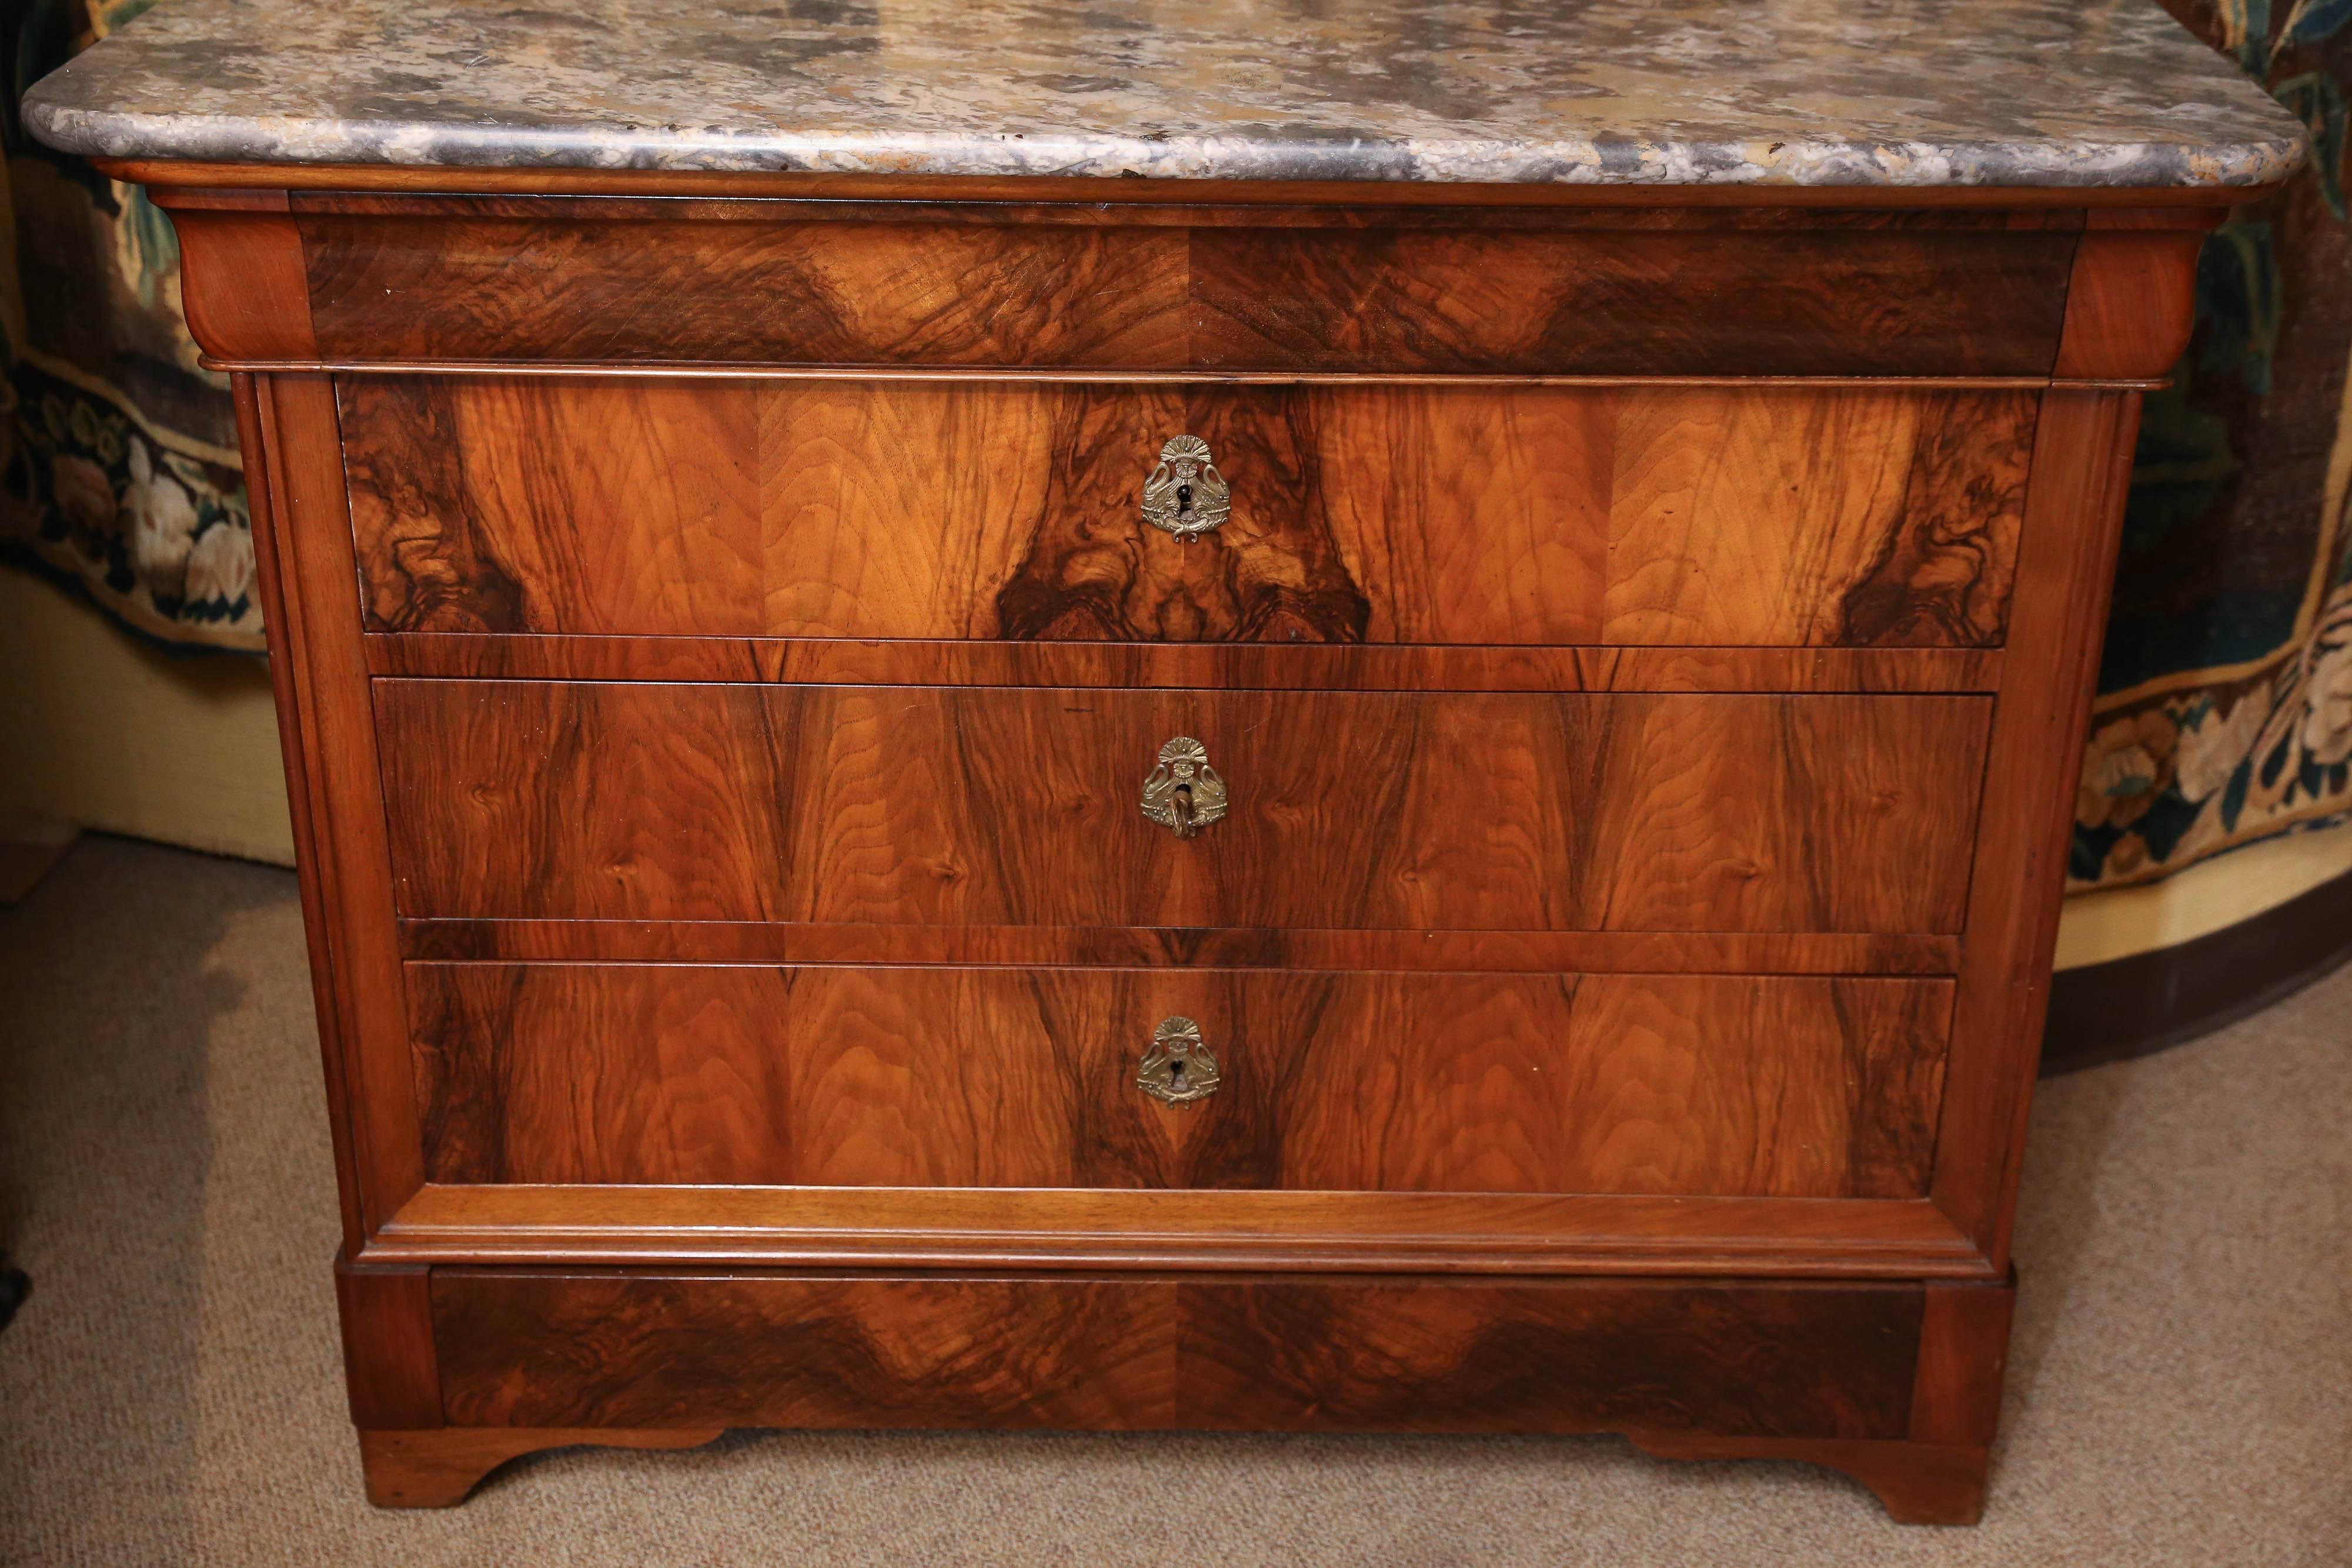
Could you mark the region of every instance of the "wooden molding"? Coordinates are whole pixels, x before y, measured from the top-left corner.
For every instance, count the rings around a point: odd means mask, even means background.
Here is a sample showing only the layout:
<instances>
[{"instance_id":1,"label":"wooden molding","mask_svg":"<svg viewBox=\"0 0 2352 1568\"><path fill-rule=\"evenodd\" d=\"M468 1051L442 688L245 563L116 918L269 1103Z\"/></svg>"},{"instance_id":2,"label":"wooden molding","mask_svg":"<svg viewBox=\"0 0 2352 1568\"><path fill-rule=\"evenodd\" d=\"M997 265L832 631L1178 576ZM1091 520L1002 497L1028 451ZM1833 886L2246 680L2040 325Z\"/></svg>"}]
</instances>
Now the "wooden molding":
<instances>
[{"instance_id":1,"label":"wooden molding","mask_svg":"<svg viewBox=\"0 0 2352 1568\"><path fill-rule=\"evenodd\" d=\"M716 684L1386 691L1698 693L1978 693L2000 689L2004 654L2000 648L1677 647L1187 643L716 636L410 632L365 634L368 666L373 675L517 680L651 680Z\"/></svg>"},{"instance_id":2,"label":"wooden molding","mask_svg":"<svg viewBox=\"0 0 2352 1568\"><path fill-rule=\"evenodd\" d=\"M1961 944L1957 937L1908 934L1873 936L1847 933L1380 931L1257 928L822 925L766 921L676 921L411 918L401 921L402 956L412 960L715 965L911 964L1475 972L1496 975L1579 973L1949 976L1957 971Z\"/></svg>"},{"instance_id":3,"label":"wooden molding","mask_svg":"<svg viewBox=\"0 0 2352 1568\"><path fill-rule=\"evenodd\" d=\"M1160 1190L1066 1190L573 1186L497 1186L426 1185L371 1241L364 1260L432 1264L655 1263L803 1268L1288 1270L1429 1273L1729 1275L1828 1278L1999 1279L1974 1245L1929 1201L1576 1195L1561 1196Z\"/></svg>"},{"instance_id":4,"label":"wooden molding","mask_svg":"<svg viewBox=\"0 0 2352 1568\"><path fill-rule=\"evenodd\" d=\"M926 176L793 172L228 163L168 160L94 159L95 165L110 177L170 193L216 188L392 193L622 195L705 195L889 200L1162 203L1367 204L1776 208L1877 210L2159 208L2229 206L2261 200L2280 187L2131 188L1991 186L1594 185L1354 181L1314 182L1192 181L1142 178Z\"/></svg>"}]
</instances>

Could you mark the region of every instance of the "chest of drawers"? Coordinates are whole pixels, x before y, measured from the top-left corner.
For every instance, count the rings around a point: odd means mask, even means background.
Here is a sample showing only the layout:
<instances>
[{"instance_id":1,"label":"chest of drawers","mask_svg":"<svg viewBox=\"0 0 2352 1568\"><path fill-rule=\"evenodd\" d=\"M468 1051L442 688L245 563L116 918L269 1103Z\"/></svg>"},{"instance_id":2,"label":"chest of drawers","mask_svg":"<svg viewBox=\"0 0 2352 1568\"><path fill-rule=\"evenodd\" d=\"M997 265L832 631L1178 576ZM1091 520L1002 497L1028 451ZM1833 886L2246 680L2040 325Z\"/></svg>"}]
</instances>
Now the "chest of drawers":
<instances>
[{"instance_id":1,"label":"chest of drawers","mask_svg":"<svg viewBox=\"0 0 2352 1568\"><path fill-rule=\"evenodd\" d=\"M2185 343L2202 234L2292 158L2293 137L2221 176L1843 189L1281 179L432 167L320 157L108 164L152 188L179 227L189 323L237 395L297 825L347 1238L338 1271L352 1410L376 1501L452 1502L504 1458L562 1443L690 1446L731 1425L1624 1433L1661 1456L1795 1456L1852 1472L1906 1520L1967 1521L1980 1508L2012 1301L2009 1229L2085 706L2140 400ZM82 131L116 158L185 143Z\"/></svg>"}]
</instances>

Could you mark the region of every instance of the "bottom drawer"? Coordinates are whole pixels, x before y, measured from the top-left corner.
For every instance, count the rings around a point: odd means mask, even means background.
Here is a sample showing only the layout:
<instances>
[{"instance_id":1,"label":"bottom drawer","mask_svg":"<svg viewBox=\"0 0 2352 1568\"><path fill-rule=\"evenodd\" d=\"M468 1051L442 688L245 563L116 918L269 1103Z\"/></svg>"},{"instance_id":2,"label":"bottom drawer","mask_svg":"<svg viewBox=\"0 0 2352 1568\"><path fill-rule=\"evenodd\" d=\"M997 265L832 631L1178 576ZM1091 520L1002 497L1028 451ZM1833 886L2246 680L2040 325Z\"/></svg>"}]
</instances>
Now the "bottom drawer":
<instances>
[{"instance_id":1,"label":"bottom drawer","mask_svg":"<svg viewBox=\"0 0 2352 1568\"><path fill-rule=\"evenodd\" d=\"M428 1179L436 1183L1309 1190L1348 1192L1662 1194L1703 1197L1916 1198L1927 1190L1953 986L1942 979L1775 976L1583 975L415 962L406 969ZM1166 1104L1138 1083L1172 1019L1198 1030L1182 1083L1203 1097ZM1164 1089L1177 1086L1172 1061L1151 1074Z\"/></svg>"},{"instance_id":2,"label":"bottom drawer","mask_svg":"<svg viewBox=\"0 0 2352 1568\"><path fill-rule=\"evenodd\" d=\"M1801 1285L1460 1280L866 1276L443 1269L431 1277L432 1321L446 1416L454 1426L652 1428L704 1426L1024 1427L1556 1432L1679 1429L1777 1437L1897 1438L1909 1431L1927 1291L1917 1284Z\"/></svg>"}]
</instances>

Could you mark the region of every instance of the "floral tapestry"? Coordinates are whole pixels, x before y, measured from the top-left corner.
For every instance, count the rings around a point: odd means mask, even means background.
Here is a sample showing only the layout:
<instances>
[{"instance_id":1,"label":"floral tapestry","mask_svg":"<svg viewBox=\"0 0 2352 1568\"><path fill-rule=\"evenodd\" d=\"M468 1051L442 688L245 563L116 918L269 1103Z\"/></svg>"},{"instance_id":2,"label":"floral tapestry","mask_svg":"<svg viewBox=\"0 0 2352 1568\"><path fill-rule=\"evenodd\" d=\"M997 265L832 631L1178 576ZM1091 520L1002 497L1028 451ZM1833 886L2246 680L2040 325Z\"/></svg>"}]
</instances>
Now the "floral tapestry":
<instances>
[{"instance_id":1,"label":"floral tapestry","mask_svg":"<svg viewBox=\"0 0 2352 1568\"><path fill-rule=\"evenodd\" d=\"M2306 120L2315 156L2278 194L2242 209L2203 248L2197 283L2198 327L2170 390L2148 398L2127 507L2123 554L2078 801L2071 879L2076 889L2152 881L2228 848L2352 811L2352 530L2346 523L2352 469L2352 234L2345 196L2347 88L2352 88L2352 0L2167 0L2177 16Z\"/></svg>"},{"instance_id":2,"label":"floral tapestry","mask_svg":"<svg viewBox=\"0 0 2352 1568\"><path fill-rule=\"evenodd\" d=\"M102 178L84 162L47 152L26 137L13 110L26 88L73 53L147 8L153 0L0 0L0 50L11 77L5 131L6 220L0 227L0 557L79 588L131 628L171 643L258 651L262 642L247 506L226 377L200 369L182 316L177 240L168 221L140 190Z\"/></svg>"}]
</instances>

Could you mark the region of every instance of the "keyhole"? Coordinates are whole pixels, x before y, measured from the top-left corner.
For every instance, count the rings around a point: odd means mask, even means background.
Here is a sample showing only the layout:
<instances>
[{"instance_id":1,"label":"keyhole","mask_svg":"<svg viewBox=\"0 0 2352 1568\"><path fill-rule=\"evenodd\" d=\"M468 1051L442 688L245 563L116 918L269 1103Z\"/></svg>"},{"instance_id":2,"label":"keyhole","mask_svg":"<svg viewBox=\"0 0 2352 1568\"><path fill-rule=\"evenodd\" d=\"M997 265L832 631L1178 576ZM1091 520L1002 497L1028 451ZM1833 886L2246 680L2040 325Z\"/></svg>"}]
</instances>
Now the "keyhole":
<instances>
[{"instance_id":1,"label":"keyhole","mask_svg":"<svg viewBox=\"0 0 2352 1568\"><path fill-rule=\"evenodd\" d=\"M1193 488L1188 484L1181 484L1177 491L1178 509L1181 516L1189 519L1192 513Z\"/></svg>"},{"instance_id":2,"label":"keyhole","mask_svg":"<svg viewBox=\"0 0 2352 1568\"><path fill-rule=\"evenodd\" d=\"M1180 785L1173 795L1172 807L1177 821L1177 833L1180 838L1189 838L1194 831L1194 805L1191 785Z\"/></svg>"},{"instance_id":3,"label":"keyhole","mask_svg":"<svg viewBox=\"0 0 2352 1568\"><path fill-rule=\"evenodd\" d=\"M1170 1066L1171 1087L1180 1091L1186 1087L1186 1061L1181 1055L1171 1059Z\"/></svg>"}]
</instances>

